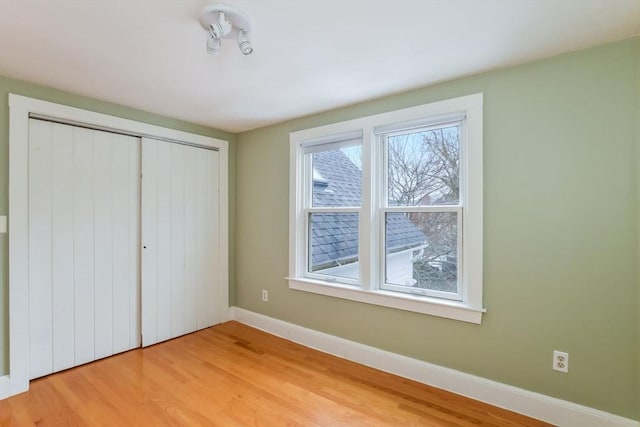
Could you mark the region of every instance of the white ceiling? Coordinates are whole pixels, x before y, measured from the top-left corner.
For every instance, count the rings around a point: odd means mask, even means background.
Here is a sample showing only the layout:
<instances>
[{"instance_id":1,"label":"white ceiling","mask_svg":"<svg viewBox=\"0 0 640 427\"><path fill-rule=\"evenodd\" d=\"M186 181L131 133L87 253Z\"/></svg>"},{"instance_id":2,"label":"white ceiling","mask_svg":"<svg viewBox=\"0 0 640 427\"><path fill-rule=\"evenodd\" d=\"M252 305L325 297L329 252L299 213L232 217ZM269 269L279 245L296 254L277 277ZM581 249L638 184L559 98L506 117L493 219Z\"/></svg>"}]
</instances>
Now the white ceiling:
<instances>
[{"instance_id":1,"label":"white ceiling","mask_svg":"<svg viewBox=\"0 0 640 427\"><path fill-rule=\"evenodd\" d=\"M244 10L254 21L253 36L254 54L243 57L233 40L226 40L221 54L216 57L206 54L206 34L198 22L199 11L209 2L193 0L0 0L0 74L232 132L238 132L463 76L640 34L640 0L243 0L222 0Z\"/></svg>"}]
</instances>

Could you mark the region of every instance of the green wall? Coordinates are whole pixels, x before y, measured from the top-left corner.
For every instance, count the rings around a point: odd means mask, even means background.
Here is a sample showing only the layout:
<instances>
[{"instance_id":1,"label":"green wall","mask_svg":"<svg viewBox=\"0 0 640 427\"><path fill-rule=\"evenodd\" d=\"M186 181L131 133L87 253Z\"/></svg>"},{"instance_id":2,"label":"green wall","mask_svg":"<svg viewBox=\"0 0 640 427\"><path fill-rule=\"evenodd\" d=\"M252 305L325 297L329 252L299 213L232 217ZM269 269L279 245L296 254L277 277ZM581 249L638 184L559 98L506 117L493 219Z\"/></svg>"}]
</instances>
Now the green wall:
<instances>
[{"instance_id":1,"label":"green wall","mask_svg":"<svg viewBox=\"0 0 640 427\"><path fill-rule=\"evenodd\" d=\"M165 127L222 139L229 141L229 170L230 204L229 220L230 224L230 302L233 302L233 284L235 279L234 258L235 249L233 235L235 224L234 208L235 204L235 135L207 127L157 115L118 105L71 94L56 90L8 78L0 77L0 215L8 215L8 201L9 131L8 127L9 119L8 94L13 93L120 117ZM8 234L0 234L0 376L9 372L8 360L8 318Z\"/></svg>"},{"instance_id":2,"label":"green wall","mask_svg":"<svg viewBox=\"0 0 640 427\"><path fill-rule=\"evenodd\" d=\"M640 132L638 127L640 100L640 38L629 40L432 86L382 99L286 122L237 135L236 268L235 304L239 307L362 343L634 419L640 419L639 264L639 198ZM477 92L484 92L484 305L488 309L481 326L349 301L287 289L289 132ZM551 371L552 350L570 352L570 374ZM269 303L260 302L261 288L270 291Z\"/></svg>"}]
</instances>

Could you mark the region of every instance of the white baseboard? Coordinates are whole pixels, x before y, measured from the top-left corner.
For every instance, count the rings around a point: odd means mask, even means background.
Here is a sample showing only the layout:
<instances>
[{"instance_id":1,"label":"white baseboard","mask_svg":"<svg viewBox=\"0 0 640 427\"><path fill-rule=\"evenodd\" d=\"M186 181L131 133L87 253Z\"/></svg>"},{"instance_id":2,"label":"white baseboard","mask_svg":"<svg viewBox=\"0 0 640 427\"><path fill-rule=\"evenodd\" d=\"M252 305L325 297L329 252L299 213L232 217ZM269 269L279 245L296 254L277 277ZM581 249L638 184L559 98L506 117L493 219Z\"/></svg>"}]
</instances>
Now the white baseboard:
<instances>
[{"instance_id":1,"label":"white baseboard","mask_svg":"<svg viewBox=\"0 0 640 427\"><path fill-rule=\"evenodd\" d=\"M9 375L5 375L0 377L0 400L4 399L10 396L10 379Z\"/></svg>"},{"instance_id":2,"label":"white baseboard","mask_svg":"<svg viewBox=\"0 0 640 427\"><path fill-rule=\"evenodd\" d=\"M462 372L386 351L306 328L237 307L230 307L230 317L234 320L314 349L356 362L387 372L522 414L562 427L640 427L640 422L581 405L526 390Z\"/></svg>"},{"instance_id":3,"label":"white baseboard","mask_svg":"<svg viewBox=\"0 0 640 427\"><path fill-rule=\"evenodd\" d=\"M24 383L24 382L15 381L15 376L13 382L10 375L5 375L0 377L0 400L2 400L12 396L18 394L25 392L28 388L28 382Z\"/></svg>"}]
</instances>

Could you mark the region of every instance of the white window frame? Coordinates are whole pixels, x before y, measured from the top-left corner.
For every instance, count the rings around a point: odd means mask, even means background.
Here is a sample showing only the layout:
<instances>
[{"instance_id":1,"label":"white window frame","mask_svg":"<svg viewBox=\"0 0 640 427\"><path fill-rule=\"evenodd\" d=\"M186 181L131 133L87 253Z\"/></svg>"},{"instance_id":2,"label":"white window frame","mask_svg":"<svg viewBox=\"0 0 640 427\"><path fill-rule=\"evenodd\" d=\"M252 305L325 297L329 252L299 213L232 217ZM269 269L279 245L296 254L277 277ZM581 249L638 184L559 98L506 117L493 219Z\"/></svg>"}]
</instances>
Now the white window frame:
<instances>
[{"instance_id":1,"label":"white window frame","mask_svg":"<svg viewBox=\"0 0 640 427\"><path fill-rule=\"evenodd\" d=\"M294 132L290 133L290 185L289 252L289 288L297 290L479 324L484 312L482 296L483 194L483 94L470 95ZM460 139L460 163L462 226L459 238L462 242L460 275L461 301L398 292L380 289L384 279L384 227L382 226L384 213L395 208L387 207L383 189L384 153L381 135L402 129L408 129L449 122L462 117L462 127ZM359 252L360 278L357 285L313 277L306 274L308 211L305 199L309 194L304 154L310 146L337 141L342 135L362 134L362 204L360 209Z\"/></svg>"}]
</instances>

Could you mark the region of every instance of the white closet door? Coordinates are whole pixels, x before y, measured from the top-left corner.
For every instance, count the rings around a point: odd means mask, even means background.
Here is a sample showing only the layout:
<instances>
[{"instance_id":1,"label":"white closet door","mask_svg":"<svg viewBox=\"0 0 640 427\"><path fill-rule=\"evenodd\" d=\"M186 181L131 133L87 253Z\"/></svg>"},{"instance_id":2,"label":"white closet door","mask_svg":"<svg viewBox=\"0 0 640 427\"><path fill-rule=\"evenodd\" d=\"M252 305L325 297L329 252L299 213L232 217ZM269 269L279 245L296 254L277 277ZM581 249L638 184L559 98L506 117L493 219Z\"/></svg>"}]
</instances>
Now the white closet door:
<instances>
[{"instance_id":1,"label":"white closet door","mask_svg":"<svg viewBox=\"0 0 640 427\"><path fill-rule=\"evenodd\" d=\"M140 346L139 289L139 234L140 142L137 138L31 119L29 127L29 308L30 378L34 378Z\"/></svg>"},{"instance_id":2,"label":"white closet door","mask_svg":"<svg viewBox=\"0 0 640 427\"><path fill-rule=\"evenodd\" d=\"M142 291L142 323L143 347L219 323L218 301L219 239L219 157L217 151L143 138L142 143Z\"/></svg>"}]
</instances>

